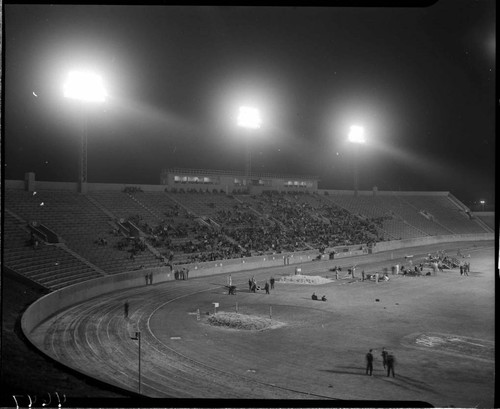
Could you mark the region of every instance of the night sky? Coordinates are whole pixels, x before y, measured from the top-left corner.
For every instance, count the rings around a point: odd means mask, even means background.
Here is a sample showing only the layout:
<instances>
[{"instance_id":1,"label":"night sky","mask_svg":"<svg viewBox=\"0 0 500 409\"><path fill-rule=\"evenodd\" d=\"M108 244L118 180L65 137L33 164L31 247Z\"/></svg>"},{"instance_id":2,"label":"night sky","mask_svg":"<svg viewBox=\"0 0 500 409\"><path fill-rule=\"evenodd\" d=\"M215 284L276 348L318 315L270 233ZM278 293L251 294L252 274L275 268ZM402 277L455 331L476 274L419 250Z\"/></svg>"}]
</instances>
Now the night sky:
<instances>
[{"instance_id":1,"label":"night sky","mask_svg":"<svg viewBox=\"0 0 500 409\"><path fill-rule=\"evenodd\" d=\"M252 170L260 173L318 175L321 188L352 189L354 152L347 140L350 125L364 126L367 142L358 152L360 189L449 191L467 204L482 199L493 205L495 180L495 0L442 0L429 7L292 7L61 5L4 4L4 178L23 179L25 172L35 171L37 180L77 181L83 112L79 102L62 97L62 86L70 69L91 69L102 75L109 97L104 104L87 105L88 131L88 182L159 184L160 169L173 167L244 170L245 138L251 138ZM240 104L258 107L263 122L260 130L248 131L236 126L236 117Z\"/></svg>"}]
</instances>

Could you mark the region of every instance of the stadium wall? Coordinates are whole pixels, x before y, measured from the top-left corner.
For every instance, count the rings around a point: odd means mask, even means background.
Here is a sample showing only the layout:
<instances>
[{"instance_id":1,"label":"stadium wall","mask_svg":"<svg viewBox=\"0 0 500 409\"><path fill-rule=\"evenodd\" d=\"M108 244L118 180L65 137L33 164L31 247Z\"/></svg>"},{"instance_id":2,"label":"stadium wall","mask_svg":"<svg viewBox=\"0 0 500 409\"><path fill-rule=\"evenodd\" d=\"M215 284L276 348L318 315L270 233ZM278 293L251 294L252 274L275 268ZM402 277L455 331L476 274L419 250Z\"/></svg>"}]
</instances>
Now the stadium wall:
<instances>
[{"instance_id":1,"label":"stadium wall","mask_svg":"<svg viewBox=\"0 0 500 409\"><path fill-rule=\"evenodd\" d=\"M494 240L494 233L484 233L482 234L460 234L454 235L432 236L383 242L376 243L372 248L372 253L375 253L404 248L415 247L442 243L466 241L477 241Z\"/></svg>"},{"instance_id":2,"label":"stadium wall","mask_svg":"<svg viewBox=\"0 0 500 409\"><path fill-rule=\"evenodd\" d=\"M375 189L373 190L358 191L358 195L363 196L422 196L448 196L450 193L447 191L380 191ZM338 190L318 189L317 192L321 195L349 195L353 196L355 191L349 190Z\"/></svg>"}]
</instances>

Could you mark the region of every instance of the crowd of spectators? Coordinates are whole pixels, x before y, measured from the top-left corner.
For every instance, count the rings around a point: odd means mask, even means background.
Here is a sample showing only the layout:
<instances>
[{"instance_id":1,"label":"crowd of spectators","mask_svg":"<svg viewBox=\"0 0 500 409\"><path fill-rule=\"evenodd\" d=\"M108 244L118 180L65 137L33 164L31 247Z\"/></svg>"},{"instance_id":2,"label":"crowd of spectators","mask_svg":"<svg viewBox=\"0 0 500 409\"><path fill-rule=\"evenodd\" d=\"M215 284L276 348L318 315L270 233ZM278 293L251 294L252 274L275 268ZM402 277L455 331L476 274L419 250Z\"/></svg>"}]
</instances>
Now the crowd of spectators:
<instances>
[{"instance_id":1,"label":"crowd of spectators","mask_svg":"<svg viewBox=\"0 0 500 409\"><path fill-rule=\"evenodd\" d=\"M221 260L256 255L298 251L310 249L318 249L322 251L329 247L371 243L382 240L378 232L385 218L365 218L359 217L333 204L320 203L317 207L298 199L297 195L285 193L268 192L261 195L248 197L242 202L235 203L232 208L224 207L218 209L212 217L198 218L177 205L172 205L164 210L166 218L154 226L149 225L139 214L127 218L146 234L148 242L160 251L169 262L176 258L182 258L183 262L197 262Z\"/></svg>"}]
</instances>

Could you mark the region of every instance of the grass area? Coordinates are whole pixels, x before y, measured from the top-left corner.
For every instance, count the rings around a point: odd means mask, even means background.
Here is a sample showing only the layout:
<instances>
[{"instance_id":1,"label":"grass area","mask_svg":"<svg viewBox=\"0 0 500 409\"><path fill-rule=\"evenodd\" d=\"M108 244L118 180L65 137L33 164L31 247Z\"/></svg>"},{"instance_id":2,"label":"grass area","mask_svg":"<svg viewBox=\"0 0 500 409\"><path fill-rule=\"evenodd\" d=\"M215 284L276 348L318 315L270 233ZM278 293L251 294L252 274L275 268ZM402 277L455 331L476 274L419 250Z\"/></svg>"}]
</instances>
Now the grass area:
<instances>
[{"instance_id":1,"label":"grass area","mask_svg":"<svg viewBox=\"0 0 500 409\"><path fill-rule=\"evenodd\" d=\"M280 327L285 325L285 323L271 319L258 316L248 315L230 312L219 312L208 317L208 323L214 326L240 330L261 331Z\"/></svg>"}]
</instances>

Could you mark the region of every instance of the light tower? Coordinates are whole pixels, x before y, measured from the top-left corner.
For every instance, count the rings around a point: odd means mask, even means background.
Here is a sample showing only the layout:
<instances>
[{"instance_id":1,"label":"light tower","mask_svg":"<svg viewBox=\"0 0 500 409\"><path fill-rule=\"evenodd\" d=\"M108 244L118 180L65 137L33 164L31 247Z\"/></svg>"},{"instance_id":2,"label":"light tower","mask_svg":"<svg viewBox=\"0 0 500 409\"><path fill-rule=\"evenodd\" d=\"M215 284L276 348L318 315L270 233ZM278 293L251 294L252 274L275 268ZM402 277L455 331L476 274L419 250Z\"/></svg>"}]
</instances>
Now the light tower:
<instances>
[{"instance_id":1,"label":"light tower","mask_svg":"<svg viewBox=\"0 0 500 409\"><path fill-rule=\"evenodd\" d=\"M359 146L366 143L364 128L360 126L354 125L350 127L350 131L348 137L348 141L353 144L354 154L353 164L354 186L354 195L357 196L358 194L359 181L358 170L358 166Z\"/></svg>"},{"instance_id":2,"label":"light tower","mask_svg":"<svg viewBox=\"0 0 500 409\"><path fill-rule=\"evenodd\" d=\"M79 172L79 188L81 193L86 193L87 183L87 155L88 123L86 103L101 103L105 101L107 94L100 76L92 72L86 71L71 71L63 87L63 95L68 98L80 101L82 125L81 150Z\"/></svg>"},{"instance_id":3,"label":"light tower","mask_svg":"<svg viewBox=\"0 0 500 409\"><path fill-rule=\"evenodd\" d=\"M239 107L239 112L237 120L237 125L247 130L245 134L245 178L247 189L250 189L251 175L251 157L250 138L250 134L252 129L259 129L261 125L261 120L259 111L256 108L244 106Z\"/></svg>"}]
</instances>

